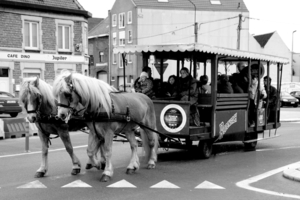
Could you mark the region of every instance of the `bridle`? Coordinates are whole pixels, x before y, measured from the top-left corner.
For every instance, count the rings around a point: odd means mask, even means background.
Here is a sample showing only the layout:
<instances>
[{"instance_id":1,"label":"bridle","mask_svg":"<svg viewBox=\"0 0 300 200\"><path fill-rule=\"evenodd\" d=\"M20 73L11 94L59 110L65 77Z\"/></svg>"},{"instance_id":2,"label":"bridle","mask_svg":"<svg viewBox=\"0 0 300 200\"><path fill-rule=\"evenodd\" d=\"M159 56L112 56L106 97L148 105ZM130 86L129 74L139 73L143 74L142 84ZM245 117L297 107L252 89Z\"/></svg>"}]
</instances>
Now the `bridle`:
<instances>
[{"instance_id":1,"label":"bridle","mask_svg":"<svg viewBox=\"0 0 300 200\"><path fill-rule=\"evenodd\" d=\"M36 113L38 115L40 115L40 110L41 104L40 100L41 102L41 96L39 95L36 102L36 106L35 109L31 110L28 110L27 107L27 103L25 107L27 114ZM30 93L30 83L28 83L28 90Z\"/></svg>"},{"instance_id":2,"label":"bridle","mask_svg":"<svg viewBox=\"0 0 300 200\"><path fill-rule=\"evenodd\" d=\"M75 110L77 109L75 107L71 107L70 105L73 100L72 99L72 93L74 92L77 96L80 99L78 100L80 103L81 98L80 96L74 88L74 87L71 80L68 81L67 78L69 77L66 77L65 80L70 91L70 97L68 99L68 105L60 103L57 103L57 106L60 107L66 108L69 109L68 114L68 115L72 115L77 116L82 110L86 109L85 107L79 110Z\"/></svg>"}]
</instances>

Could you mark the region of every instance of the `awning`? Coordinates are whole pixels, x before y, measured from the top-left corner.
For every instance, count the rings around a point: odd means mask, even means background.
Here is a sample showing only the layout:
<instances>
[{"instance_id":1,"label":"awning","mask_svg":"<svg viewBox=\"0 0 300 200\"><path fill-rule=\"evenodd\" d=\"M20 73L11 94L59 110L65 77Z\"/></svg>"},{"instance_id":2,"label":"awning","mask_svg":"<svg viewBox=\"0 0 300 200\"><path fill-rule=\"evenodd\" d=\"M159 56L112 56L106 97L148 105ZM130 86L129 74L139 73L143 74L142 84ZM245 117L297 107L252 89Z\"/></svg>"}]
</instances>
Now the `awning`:
<instances>
[{"instance_id":1,"label":"awning","mask_svg":"<svg viewBox=\"0 0 300 200\"><path fill-rule=\"evenodd\" d=\"M131 45L116 47L113 50L114 53L133 53L140 52L138 53L145 52L164 52L162 51L169 52L183 52L187 51L190 52L194 51L199 52L208 53L226 56L240 58L251 59L255 59L265 61L267 61L286 64L289 63L289 59L283 57L279 57L270 55L263 54L252 52L245 51L220 47L211 46L197 43L197 44L191 43L193 44L175 44L153 45Z\"/></svg>"},{"instance_id":2,"label":"awning","mask_svg":"<svg viewBox=\"0 0 300 200\"><path fill-rule=\"evenodd\" d=\"M96 63L95 70L97 72L103 71L107 72L108 70L107 71L108 67L108 64L106 63Z\"/></svg>"}]
</instances>

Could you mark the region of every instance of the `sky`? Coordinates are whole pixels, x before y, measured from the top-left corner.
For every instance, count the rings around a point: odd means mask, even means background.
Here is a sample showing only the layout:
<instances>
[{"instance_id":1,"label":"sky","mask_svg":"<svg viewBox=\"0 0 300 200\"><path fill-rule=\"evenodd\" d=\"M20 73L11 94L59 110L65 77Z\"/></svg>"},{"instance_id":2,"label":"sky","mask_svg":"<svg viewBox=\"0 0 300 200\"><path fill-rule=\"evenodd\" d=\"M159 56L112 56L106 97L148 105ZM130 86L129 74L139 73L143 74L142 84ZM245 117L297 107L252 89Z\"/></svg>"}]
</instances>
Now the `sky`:
<instances>
[{"instance_id":1,"label":"sky","mask_svg":"<svg viewBox=\"0 0 300 200\"><path fill-rule=\"evenodd\" d=\"M296 53L300 53L300 0L244 0L245 3L249 11L251 18L249 28L249 33L256 35L262 34L269 33L276 31L280 36L289 49L292 50L292 42L293 44L293 51ZM112 7L115 1L116 0L78 0L85 10L89 11L93 17L101 18L105 18L108 16L108 12ZM296 32L292 32L296 30Z\"/></svg>"}]
</instances>

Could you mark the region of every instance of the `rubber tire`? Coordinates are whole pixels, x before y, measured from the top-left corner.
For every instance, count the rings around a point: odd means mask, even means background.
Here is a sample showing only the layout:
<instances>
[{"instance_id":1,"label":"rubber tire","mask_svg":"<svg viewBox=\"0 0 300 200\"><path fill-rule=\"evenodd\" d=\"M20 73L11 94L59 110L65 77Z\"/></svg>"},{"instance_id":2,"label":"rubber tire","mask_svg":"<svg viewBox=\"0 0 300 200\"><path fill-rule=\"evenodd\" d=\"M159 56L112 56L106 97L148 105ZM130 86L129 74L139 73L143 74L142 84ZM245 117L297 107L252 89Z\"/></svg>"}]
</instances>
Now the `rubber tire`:
<instances>
[{"instance_id":1,"label":"rubber tire","mask_svg":"<svg viewBox=\"0 0 300 200\"><path fill-rule=\"evenodd\" d=\"M201 158L206 159L210 158L212 154L212 148L213 146L211 141L207 140L202 140L204 141L199 141L198 148L198 152Z\"/></svg>"},{"instance_id":2,"label":"rubber tire","mask_svg":"<svg viewBox=\"0 0 300 200\"><path fill-rule=\"evenodd\" d=\"M255 142L245 143L244 142L244 147L245 151L254 151L255 150L257 145L257 141L253 141Z\"/></svg>"},{"instance_id":3,"label":"rubber tire","mask_svg":"<svg viewBox=\"0 0 300 200\"><path fill-rule=\"evenodd\" d=\"M13 117L17 117L18 115L18 113L10 113L10 116Z\"/></svg>"},{"instance_id":4,"label":"rubber tire","mask_svg":"<svg viewBox=\"0 0 300 200\"><path fill-rule=\"evenodd\" d=\"M298 107L298 104L296 104L292 107Z\"/></svg>"}]
</instances>

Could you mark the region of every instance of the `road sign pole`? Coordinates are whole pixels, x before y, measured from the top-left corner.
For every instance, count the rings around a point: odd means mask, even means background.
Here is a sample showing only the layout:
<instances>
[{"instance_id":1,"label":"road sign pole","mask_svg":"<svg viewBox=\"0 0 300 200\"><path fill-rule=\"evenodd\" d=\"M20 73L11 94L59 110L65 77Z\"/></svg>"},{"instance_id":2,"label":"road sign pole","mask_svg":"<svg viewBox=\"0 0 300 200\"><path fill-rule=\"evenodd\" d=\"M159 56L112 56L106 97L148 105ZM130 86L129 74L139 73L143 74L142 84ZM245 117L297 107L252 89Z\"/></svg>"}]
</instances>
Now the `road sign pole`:
<instances>
[{"instance_id":1,"label":"road sign pole","mask_svg":"<svg viewBox=\"0 0 300 200\"><path fill-rule=\"evenodd\" d=\"M29 122L25 122L25 127L26 131L25 136L25 152L27 153L31 152L29 150Z\"/></svg>"}]
</instances>

